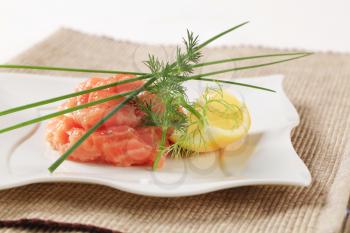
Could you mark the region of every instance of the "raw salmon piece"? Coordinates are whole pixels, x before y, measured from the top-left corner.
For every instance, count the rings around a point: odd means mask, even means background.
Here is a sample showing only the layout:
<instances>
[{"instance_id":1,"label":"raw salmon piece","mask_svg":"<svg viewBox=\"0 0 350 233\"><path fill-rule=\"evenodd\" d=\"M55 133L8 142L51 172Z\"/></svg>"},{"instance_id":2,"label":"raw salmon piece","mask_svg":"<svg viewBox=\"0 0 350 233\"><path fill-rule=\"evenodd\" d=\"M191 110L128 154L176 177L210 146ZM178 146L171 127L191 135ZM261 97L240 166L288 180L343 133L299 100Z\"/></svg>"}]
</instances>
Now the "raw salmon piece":
<instances>
[{"instance_id":1,"label":"raw salmon piece","mask_svg":"<svg viewBox=\"0 0 350 233\"><path fill-rule=\"evenodd\" d=\"M105 161L112 164L120 166L142 165L147 164L152 155L153 147L144 142L137 134L133 128L126 126L119 126L110 128L102 133L96 135L94 139L99 148L103 153Z\"/></svg>"},{"instance_id":2,"label":"raw salmon piece","mask_svg":"<svg viewBox=\"0 0 350 233\"><path fill-rule=\"evenodd\" d=\"M72 113L72 116L76 122L78 122L82 127L86 129L90 128L98 122L102 118L110 112L115 106L108 106L101 104L103 105L97 105L79 110ZM125 125L132 127L135 127L141 124L141 116L137 115L136 108L128 103L116 113L107 121L103 124L105 127Z\"/></svg>"},{"instance_id":3,"label":"raw salmon piece","mask_svg":"<svg viewBox=\"0 0 350 233\"><path fill-rule=\"evenodd\" d=\"M97 146L94 141L94 134L89 137L71 154L70 153L69 159L77 161L86 162L91 162L98 161L102 158L102 153ZM61 148L60 152L63 153L82 137L85 132L87 132L83 129L79 128L74 128L69 131L68 130L69 138L69 142L61 147Z\"/></svg>"},{"instance_id":4,"label":"raw salmon piece","mask_svg":"<svg viewBox=\"0 0 350 233\"><path fill-rule=\"evenodd\" d=\"M76 122L71 118L63 115L55 118L51 119L47 125L46 136L51 145L54 149L59 150L61 146L69 142L69 138L68 131L72 129L73 127L77 127L77 126Z\"/></svg>"},{"instance_id":5,"label":"raw salmon piece","mask_svg":"<svg viewBox=\"0 0 350 233\"><path fill-rule=\"evenodd\" d=\"M106 90L110 92L119 93L131 91L136 89L142 86L145 83L141 80L137 80L132 82L126 83L119 85L106 89ZM135 75L119 74L107 79L105 79L97 83L98 86L105 85L112 83L121 81L126 80L131 78L135 78Z\"/></svg>"},{"instance_id":6,"label":"raw salmon piece","mask_svg":"<svg viewBox=\"0 0 350 233\"><path fill-rule=\"evenodd\" d=\"M108 113L123 100L123 96L121 98L96 105L76 111L70 114L76 122L84 128L87 129L94 125L103 117ZM141 81L137 81L135 82L127 83L122 85L101 90L71 98L60 107L64 109L68 108L109 97L123 92L132 90L141 86L143 82ZM120 125L127 125L133 127L140 125L142 116L138 114L135 107L131 104L127 104L103 125L106 127ZM127 79L135 76L125 75L117 75L109 79L91 78L79 85L77 91L85 90L91 88Z\"/></svg>"},{"instance_id":7,"label":"raw salmon piece","mask_svg":"<svg viewBox=\"0 0 350 233\"><path fill-rule=\"evenodd\" d=\"M141 127L136 129L137 132L139 136L143 141L152 146L154 151L153 150L152 156L147 164L152 165L156 157L157 153L158 146L161 140L162 131L160 127L152 126L147 126L145 127ZM159 161L158 166L159 168L163 167L164 162L166 157L166 155L162 155L161 159ZM169 146L169 141L170 140L166 139L165 146Z\"/></svg>"},{"instance_id":8,"label":"raw salmon piece","mask_svg":"<svg viewBox=\"0 0 350 233\"><path fill-rule=\"evenodd\" d=\"M146 143L153 146L153 147L157 147L161 139L161 137L162 131L160 127L150 126L146 126L137 128L136 127L136 131L139 137Z\"/></svg>"},{"instance_id":9,"label":"raw salmon piece","mask_svg":"<svg viewBox=\"0 0 350 233\"><path fill-rule=\"evenodd\" d=\"M77 105L81 105L86 103L89 102L89 98L91 94L92 93L88 93L82 95L70 98L59 107L59 109L65 109L77 106ZM77 91L75 92L82 91L96 87L98 83L104 80L105 79L99 78L91 78L79 84L77 88L75 90ZM91 92L94 93L96 92Z\"/></svg>"},{"instance_id":10,"label":"raw salmon piece","mask_svg":"<svg viewBox=\"0 0 350 233\"><path fill-rule=\"evenodd\" d=\"M77 92L93 88L99 86L98 83L99 83L105 79L101 78L91 78L89 79L79 84L79 85L76 89ZM91 93L87 93L89 94L85 94L75 97L74 97L76 104L76 105L80 105L88 102L89 97Z\"/></svg>"}]
</instances>

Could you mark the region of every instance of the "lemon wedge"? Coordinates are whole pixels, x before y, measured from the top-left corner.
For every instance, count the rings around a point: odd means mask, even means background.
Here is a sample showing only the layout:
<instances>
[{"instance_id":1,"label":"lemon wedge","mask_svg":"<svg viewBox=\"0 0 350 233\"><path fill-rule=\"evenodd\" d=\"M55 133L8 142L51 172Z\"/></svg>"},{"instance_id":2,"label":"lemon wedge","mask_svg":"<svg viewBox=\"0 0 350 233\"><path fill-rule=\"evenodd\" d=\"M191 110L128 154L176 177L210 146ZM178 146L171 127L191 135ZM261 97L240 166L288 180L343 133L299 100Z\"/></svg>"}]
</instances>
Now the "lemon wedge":
<instances>
[{"instance_id":1,"label":"lemon wedge","mask_svg":"<svg viewBox=\"0 0 350 233\"><path fill-rule=\"evenodd\" d=\"M202 121L194 114L190 112L187 115L189 123L185 131L180 132L174 131L170 138L173 142L177 143L180 147L197 152L209 152L217 150L242 141L247 134L251 123L249 111L242 101L240 101L237 97L222 89L211 89L207 88L203 94L196 103L194 108L202 115Z\"/></svg>"}]
</instances>

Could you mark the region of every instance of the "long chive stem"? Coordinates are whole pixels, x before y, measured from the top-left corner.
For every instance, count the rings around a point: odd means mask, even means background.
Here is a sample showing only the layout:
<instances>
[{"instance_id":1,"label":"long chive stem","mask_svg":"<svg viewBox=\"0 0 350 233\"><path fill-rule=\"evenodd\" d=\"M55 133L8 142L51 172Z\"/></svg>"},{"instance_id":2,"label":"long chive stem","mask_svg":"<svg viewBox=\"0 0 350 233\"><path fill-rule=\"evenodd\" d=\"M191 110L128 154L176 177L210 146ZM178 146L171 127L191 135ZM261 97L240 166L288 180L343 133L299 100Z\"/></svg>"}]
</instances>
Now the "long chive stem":
<instances>
[{"instance_id":1,"label":"long chive stem","mask_svg":"<svg viewBox=\"0 0 350 233\"><path fill-rule=\"evenodd\" d=\"M204 42L197 46L197 50L200 50L201 49L215 40L241 27L250 22L248 21L245 22L233 27L210 38Z\"/></svg>"},{"instance_id":2,"label":"long chive stem","mask_svg":"<svg viewBox=\"0 0 350 233\"><path fill-rule=\"evenodd\" d=\"M89 107L106 102L128 95L132 93L132 91L128 92L126 92L110 96L106 98L100 99L96 101L94 101L69 108L49 114L38 117L27 121L21 122L17 124L1 129L0 130L0 134L13 130L30 125L36 123L55 117L72 112L85 108Z\"/></svg>"},{"instance_id":3,"label":"long chive stem","mask_svg":"<svg viewBox=\"0 0 350 233\"><path fill-rule=\"evenodd\" d=\"M304 55L309 53L301 52L297 52L299 53L284 53L270 54L266 54L254 56L249 56L241 57L231 58L220 60L212 61L201 63L196 64L192 65L192 68L196 68L206 66L214 65L224 63L232 62L236 61L249 60L256 59L273 57L288 56Z\"/></svg>"},{"instance_id":4,"label":"long chive stem","mask_svg":"<svg viewBox=\"0 0 350 233\"><path fill-rule=\"evenodd\" d=\"M115 70L109 70L91 69L73 68L61 67L41 66L20 65L10 64L2 64L4 65L0 65L0 68L14 68L23 69L42 70L62 71L67 72L75 72L94 73L102 73L121 74L127 74L140 75L144 75L148 73L138 72L127 71Z\"/></svg>"},{"instance_id":5,"label":"long chive stem","mask_svg":"<svg viewBox=\"0 0 350 233\"><path fill-rule=\"evenodd\" d=\"M238 67L221 70L216 71L202 74L191 76L190 76L186 79L191 80L196 80L196 79L208 76L212 76L214 75L221 74L229 72L243 70L257 68L271 65L285 62L301 58L307 56L311 55L313 53L304 53L303 55L287 59L280 60L272 62L265 63L254 65Z\"/></svg>"},{"instance_id":6,"label":"long chive stem","mask_svg":"<svg viewBox=\"0 0 350 233\"><path fill-rule=\"evenodd\" d=\"M48 169L51 173L55 171L57 168L59 166L67 159L69 155L77 149L88 137L100 127L126 104L137 95L141 92L143 91L150 85L154 82L155 78L151 78L153 79L148 80L144 85L139 88L135 90L130 94L120 103L101 119L92 127L76 142L59 158L51 165Z\"/></svg>"},{"instance_id":7,"label":"long chive stem","mask_svg":"<svg viewBox=\"0 0 350 233\"><path fill-rule=\"evenodd\" d=\"M43 105L47 105L48 104L66 99L77 96L85 94L104 89L111 87L117 86L123 84L132 82L145 79L150 78L150 75L143 75L145 76L141 76L134 78L127 79L117 82L115 82L108 84L85 90L68 94L48 99L28 104L0 111L0 116L5 115L16 112L36 107Z\"/></svg>"},{"instance_id":8,"label":"long chive stem","mask_svg":"<svg viewBox=\"0 0 350 233\"><path fill-rule=\"evenodd\" d=\"M257 86L244 83L231 81L217 79L213 79L197 77L198 78L192 78L188 80L198 80L202 81L211 82L222 83L235 85L242 86L250 88L252 88L267 91L272 92L276 92L276 91L271 89L260 86Z\"/></svg>"}]
</instances>

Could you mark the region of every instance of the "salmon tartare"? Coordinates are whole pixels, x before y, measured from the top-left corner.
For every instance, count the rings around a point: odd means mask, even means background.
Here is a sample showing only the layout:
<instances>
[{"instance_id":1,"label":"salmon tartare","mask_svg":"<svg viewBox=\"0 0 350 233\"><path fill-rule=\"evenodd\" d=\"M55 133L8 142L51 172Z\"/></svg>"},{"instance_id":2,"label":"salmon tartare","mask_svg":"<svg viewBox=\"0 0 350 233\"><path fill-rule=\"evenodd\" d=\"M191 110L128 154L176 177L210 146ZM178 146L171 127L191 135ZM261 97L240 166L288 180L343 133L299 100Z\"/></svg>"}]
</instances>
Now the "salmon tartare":
<instances>
[{"instance_id":1,"label":"salmon tartare","mask_svg":"<svg viewBox=\"0 0 350 233\"><path fill-rule=\"evenodd\" d=\"M124 106L98 129L71 154L69 155L68 159L80 162L105 163L117 166L129 166L146 165L151 166L155 159L162 132L160 127L154 126L145 126L143 119L143 113L136 105L130 102ZM46 137L52 148L56 150L60 153L64 153L69 148L83 135L103 117L122 101L124 97L116 99L79 110L51 119L47 125ZM138 80L133 82L123 84L105 89L92 92L71 98L58 107L61 110L84 104L114 95L134 90L143 85L143 81ZM76 91L81 91L116 82L135 77L136 76L120 74L109 78L91 78L83 82L77 87ZM157 165L161 167L165 160L164 154Z\"/></svg>"}]
</instances>

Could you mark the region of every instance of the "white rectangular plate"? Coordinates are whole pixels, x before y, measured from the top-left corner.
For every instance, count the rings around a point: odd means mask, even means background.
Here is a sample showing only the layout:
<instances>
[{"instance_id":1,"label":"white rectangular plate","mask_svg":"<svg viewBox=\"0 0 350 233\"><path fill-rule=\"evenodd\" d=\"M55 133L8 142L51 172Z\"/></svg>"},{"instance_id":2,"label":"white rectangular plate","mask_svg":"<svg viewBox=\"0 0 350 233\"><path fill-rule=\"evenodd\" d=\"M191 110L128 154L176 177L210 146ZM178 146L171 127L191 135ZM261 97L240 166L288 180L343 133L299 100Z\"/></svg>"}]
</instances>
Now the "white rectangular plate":
<instances>
[{"instance_id":1,"label":"white rectangular plate","mask_svg":"<svg viewBox=\"0 0 350 233\"><path fill-rule=\"evenodd\" d=\"M47 168L59 155L46 144L44 136L45 123L30 126L0 135L0 189L5 189L33 183L48 182L80 182L104 185L129 192L143 195L169 197L194 195L229 188L251 185L289 185L308 186L311 181L310 173L305 165L296 153L292 145L290 135L291 131L299 122L299 117L295 109L284 93L282 86L283 76L275 75L266 77L238 79L234 80L254 85L258 85L277 90L276 94L249 88L234 86L227 86L223 88L240 92L251 114L252 124L245 146L238 151L227 151L223 157L214 153L203 156L175 160L167 159L164 168L154 173L149 167L132 167L126 168L103 165L85 164L69 161L65 161L53 175L48 172ZM77 84L83 80L82 78L55 77L30 74L0 73L0 110L11 107L72 92ZM52 111L58 103L10 115L0 117L0 128ZM187 84L189 98L195 98L208 83L192 81Z\"/></svg>"}]
</instances>

